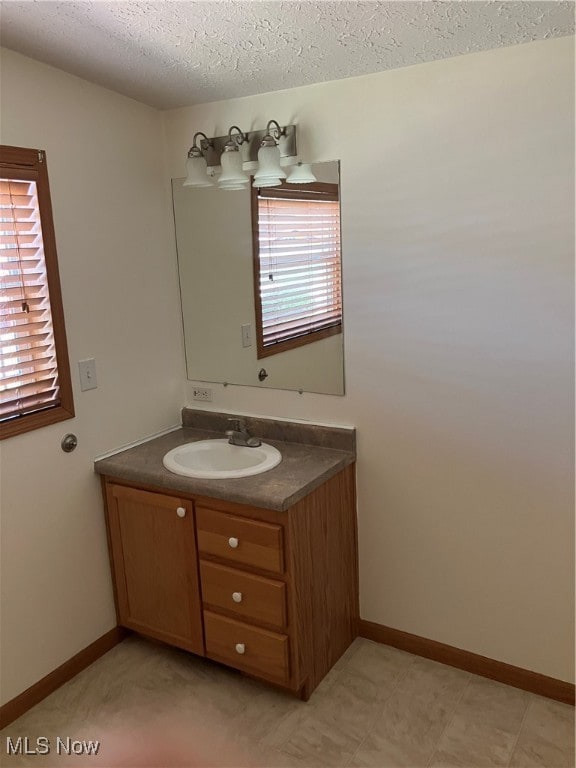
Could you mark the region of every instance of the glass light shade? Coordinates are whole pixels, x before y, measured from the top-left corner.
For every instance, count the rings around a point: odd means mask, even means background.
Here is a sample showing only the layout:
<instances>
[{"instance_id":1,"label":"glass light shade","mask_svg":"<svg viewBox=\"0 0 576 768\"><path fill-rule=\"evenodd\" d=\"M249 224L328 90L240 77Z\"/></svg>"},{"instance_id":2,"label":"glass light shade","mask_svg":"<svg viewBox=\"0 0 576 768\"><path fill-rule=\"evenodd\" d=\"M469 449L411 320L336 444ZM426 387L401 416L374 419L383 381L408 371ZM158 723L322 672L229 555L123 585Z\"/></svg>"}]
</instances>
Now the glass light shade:
<instances>
[{"instance_id":1,"label":"glass light shade","mask_svg":"<svg viewBox=\"0 0 576 768\"><path fill-rule=\"evenodd\" d=\"M244 185L249 182L249 178L242 168L242 158L239 151L224 151L221 156L221 162L222 172L218 181L219 186L223 186L229 183Z\"/></svg>"},{"instance_id":2,"label":"glass light shade","mask_svg":"<svg viewBox=\"0 0 576 768\"><path fill-rule=\"evenodd\" d=\"M316 182L317 180L312 171L310 164L300 163L293 167L287 179L287 183L300 184L304 184Z\"/></svg>"},{"instance_id":3,"label":"glass light shade","mask_svg":"<svg viewBox=\"0 0 576 768\"><path fill-rule=\"evenodd\" d=\"M265 178L272 179L279 179L281 180L286 178L286 174L280 164L280 151L278 146L264 146L259 149L258 156L258 170L255 176L255 181L259 182ZM254 186L261 186L259 183Z\"/></svg>"},{"instance_id":4,"label":"glass light shade","mask_svg":"<svg viewBox=\"0 0 576 768\"><path fill-rule=\"evenodd\" d=\"M213 186L213 183L207 174L207 166L206 159L202 156L196 157L188 157L186 163L187 177L182 186L200 188Z\"/></svg>"}]
</instances>

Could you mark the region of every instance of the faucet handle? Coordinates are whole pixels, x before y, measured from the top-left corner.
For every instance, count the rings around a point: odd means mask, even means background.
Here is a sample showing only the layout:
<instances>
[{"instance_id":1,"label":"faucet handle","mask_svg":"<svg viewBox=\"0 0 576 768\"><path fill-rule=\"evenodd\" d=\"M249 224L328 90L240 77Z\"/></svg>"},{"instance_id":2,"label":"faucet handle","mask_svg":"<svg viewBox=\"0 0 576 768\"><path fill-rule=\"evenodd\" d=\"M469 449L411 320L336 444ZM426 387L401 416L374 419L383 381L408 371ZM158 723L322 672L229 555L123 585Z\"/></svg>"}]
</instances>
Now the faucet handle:
<instances>
[{"instance_id":1,"label":"faucet handle","mask_svg":"<svg viewBox=\"0 0 576 768\"><path fill-rule=\"evenodd\" d=\"M240 419L236 418L228 418L227 420L231 430L240 431L241 431L244 425L242 423Z\"/></svg>"}]
</instances>

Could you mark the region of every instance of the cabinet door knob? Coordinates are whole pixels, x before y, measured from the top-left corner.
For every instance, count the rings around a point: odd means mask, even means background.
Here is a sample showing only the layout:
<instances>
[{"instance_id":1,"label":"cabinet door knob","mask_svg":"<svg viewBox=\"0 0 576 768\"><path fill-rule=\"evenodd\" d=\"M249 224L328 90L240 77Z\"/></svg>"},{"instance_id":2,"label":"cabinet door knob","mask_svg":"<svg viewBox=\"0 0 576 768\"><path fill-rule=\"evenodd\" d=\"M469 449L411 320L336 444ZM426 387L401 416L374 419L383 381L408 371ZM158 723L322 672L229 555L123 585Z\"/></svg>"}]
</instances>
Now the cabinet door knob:
<instances>
[{"instance_id":1,"label":"cabinet door knob","mask_svg":"<svg viewBox=\"0 0 576 768\"><path fill-rule=\"evenodd\" d=\"M245 653L245 644L241 643L237 643L235 646L235 649L237 653L242 655L243 654Z\"/></svg>"},{"instance_id":2,"label":"cabinet door knob","mask_svg":"<svg viewBox=\"0 0 576 768\"><path fill-rule=\"evenodd\" d=\"M178 507L176 511L178 517L183 518L185 517L186 513L186 509L183 507Z\"/></svg>"},{"instance_id":3,"label":"cabinet door knob","mask_svg":"<svg viewBox=\"0 0 576 768\"><path fill-rule=\"evenodd\" d=\"M236 548L238 547L239 543L239 542L238 538L232 537L230 537L228 541L230 547L235 549Z\"/></svg>"},{"instance_id":4,"label":"cabinet door knob","mask_svg":"<svg viewBox=\"0 0 576 768\"><path fill-rule=\"evenodd\" d=\"M233 601L237 603L241 603L243 598L243 597L241 592L234 592L232 595L232 597Z\"/></svg>"}]
</instances>

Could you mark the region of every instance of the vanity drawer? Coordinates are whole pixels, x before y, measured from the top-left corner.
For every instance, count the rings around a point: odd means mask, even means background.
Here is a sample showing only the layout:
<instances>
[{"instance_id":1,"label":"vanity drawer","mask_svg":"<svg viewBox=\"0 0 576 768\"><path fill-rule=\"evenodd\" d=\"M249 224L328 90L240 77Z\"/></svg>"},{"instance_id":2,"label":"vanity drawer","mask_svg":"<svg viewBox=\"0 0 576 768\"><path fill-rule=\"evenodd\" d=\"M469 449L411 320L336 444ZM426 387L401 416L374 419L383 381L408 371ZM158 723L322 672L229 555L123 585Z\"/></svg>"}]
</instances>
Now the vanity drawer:
<instances>
[{"instance_id":1,"label":"vanity drawer","mask_svg":"<svg viewBox=\"0 0 576 768\"><path fill-rule=\"evenodd\" d=\"M208 657L247 672L279 682L287 682L289 678L288 636L262 629L206 611L204 611L204 621L206 652Z\"/></svg>"},{"instance_id":2,"label":"vanity drawer","mask_svg":"<svg viewBox=\"0 0 576 768\"><path fill-rule=\"evenodd\" d=\"M237 563L276 573L283 573L284 568L283 555L282 530L281 526L219 512L199 506L196 510L197 533L198 547L201 554L213 555Z\"/></svg>"},{"instance_id":3,"label":"vanity drawer","mask_svg":"<svg viewBox=\"0 0 576 768\"><path fill-rule=\"evenodd\" d=\"M285 583L206 561L200 561L200 567L202 596L204 604L230 611L245 619L263 623L280 628L286 626L286 605L285 590Z\"/></svg>"}]
</instances>

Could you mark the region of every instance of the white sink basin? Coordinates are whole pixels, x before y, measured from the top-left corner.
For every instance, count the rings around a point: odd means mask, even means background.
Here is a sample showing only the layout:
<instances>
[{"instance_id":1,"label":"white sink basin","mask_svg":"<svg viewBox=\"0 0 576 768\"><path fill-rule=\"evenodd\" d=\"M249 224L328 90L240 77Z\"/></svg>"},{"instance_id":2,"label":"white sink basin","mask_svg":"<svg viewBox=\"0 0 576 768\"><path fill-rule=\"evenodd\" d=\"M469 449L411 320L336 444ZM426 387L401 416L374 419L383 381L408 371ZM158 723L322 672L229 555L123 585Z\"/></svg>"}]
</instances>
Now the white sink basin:
<instances>
[{"instance_id":1,"label":"white sink basin","mask_svg":"<svg viewBox=\"0 0 576 768\"><path fill-rule=\"evenodd\" d=\"M169 451L163 458L163 463L166 469L177 474L195 478L216 479L241 478L266 472L279 464L283 458L280 453L275 447L263 443L260 447L253 448L231 445L226 438L199 441L185 444Z\"/></svg>"}]
</instances>

